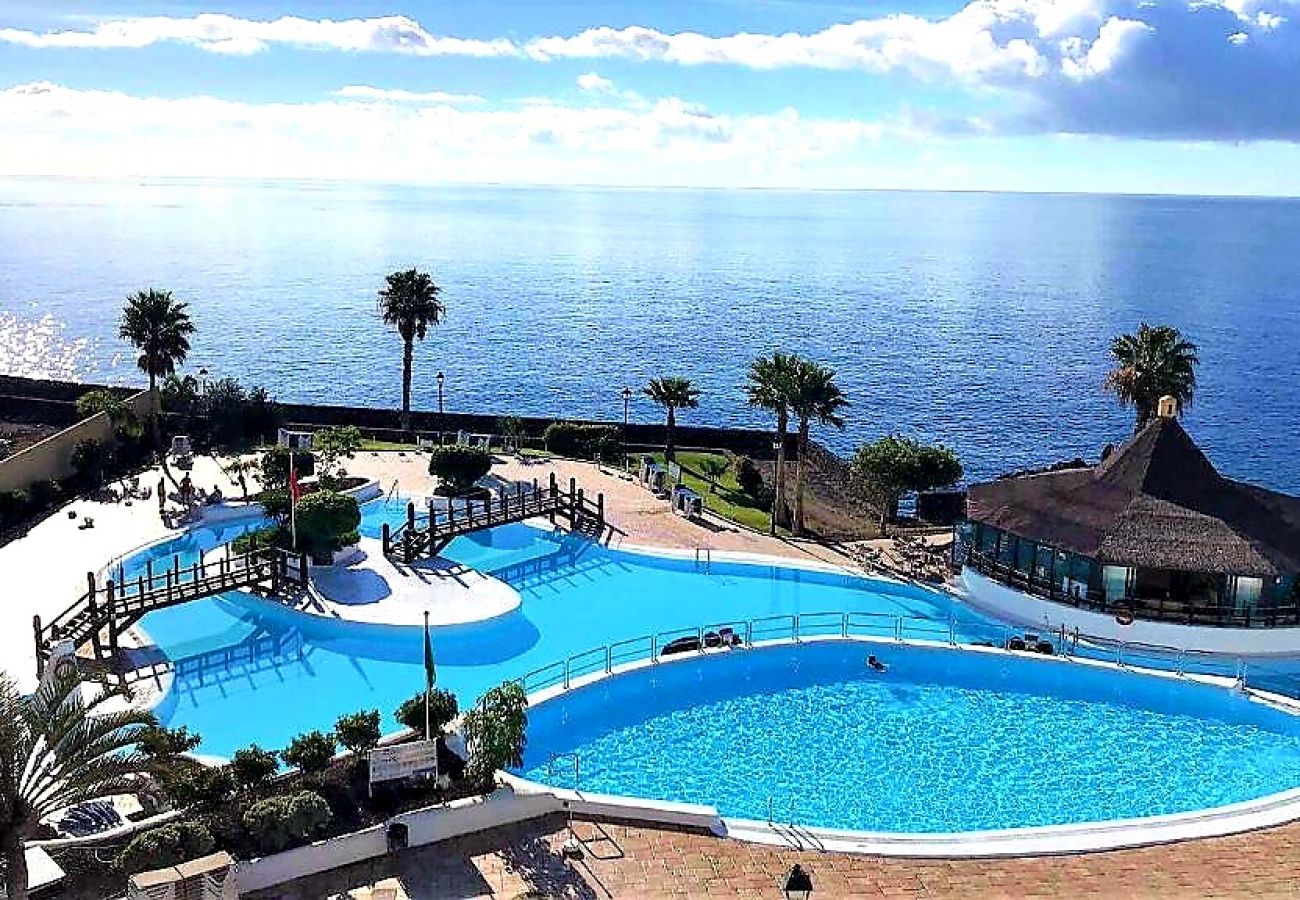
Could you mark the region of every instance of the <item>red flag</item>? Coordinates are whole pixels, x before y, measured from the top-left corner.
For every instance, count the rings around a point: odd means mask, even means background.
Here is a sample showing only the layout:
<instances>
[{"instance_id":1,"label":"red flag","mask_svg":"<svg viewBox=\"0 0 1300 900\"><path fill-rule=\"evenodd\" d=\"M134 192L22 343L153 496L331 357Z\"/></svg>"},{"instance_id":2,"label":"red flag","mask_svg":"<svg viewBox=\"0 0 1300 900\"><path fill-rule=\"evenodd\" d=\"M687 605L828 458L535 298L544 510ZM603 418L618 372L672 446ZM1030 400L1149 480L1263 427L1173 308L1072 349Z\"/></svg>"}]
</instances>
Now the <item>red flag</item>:
<instances>
[{"instance_id":1,"label":"red flag","mask_svg":"<svg viewBox=\"0 0 1300 900\"><path fill-rule=\"evenodd\" d=\"M300 500L302 493L295 468L291 460L289 479L289 489L292 503L296 504Z\"/></svg>"}]
</instances>

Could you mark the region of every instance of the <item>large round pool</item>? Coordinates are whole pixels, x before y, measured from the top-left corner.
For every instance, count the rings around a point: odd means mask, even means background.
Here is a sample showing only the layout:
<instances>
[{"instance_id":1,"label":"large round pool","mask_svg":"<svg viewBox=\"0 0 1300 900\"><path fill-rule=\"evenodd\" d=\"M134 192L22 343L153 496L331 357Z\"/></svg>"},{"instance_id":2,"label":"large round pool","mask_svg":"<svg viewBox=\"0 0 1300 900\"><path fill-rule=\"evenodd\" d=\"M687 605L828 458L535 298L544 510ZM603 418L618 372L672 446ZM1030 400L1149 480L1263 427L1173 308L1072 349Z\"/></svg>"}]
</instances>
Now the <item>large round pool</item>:
<instances>
[{"instance_id":1,"label":"large round pool","mask_svg":"<svg viewBox=\"0 0 1300 900\"><path fill-rule=\"evenodd\" d=\"M577 754L580 790L714 805L724 817L797 822L802 825L870 831L933 833L1096 822L1192 811L1250 800L1300 786L1300 718L1227 688L1092 665L987 652L839 641L829 641L709 655L638 669L579 688L536 706L531 714L523 777L572 788ZM883 674L864 665L870 652L888 664Z\"/></svg>"}]
</instances>

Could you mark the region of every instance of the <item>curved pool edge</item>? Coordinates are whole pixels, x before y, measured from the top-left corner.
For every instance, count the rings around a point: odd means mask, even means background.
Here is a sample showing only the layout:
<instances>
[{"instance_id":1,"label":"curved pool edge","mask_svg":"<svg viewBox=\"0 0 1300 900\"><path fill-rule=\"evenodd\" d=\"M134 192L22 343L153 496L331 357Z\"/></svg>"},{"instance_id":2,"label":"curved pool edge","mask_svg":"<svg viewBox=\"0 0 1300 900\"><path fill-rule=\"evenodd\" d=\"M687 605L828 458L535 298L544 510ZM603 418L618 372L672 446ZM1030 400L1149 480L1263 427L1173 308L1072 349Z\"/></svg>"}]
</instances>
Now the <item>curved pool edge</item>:
<instances>
[{"instance_id":1,"label":"curved pool edge","mask_svg":"<svg viewBox=\"0 0 1300 900\"><path fill-rule=\"evenodd\" d=\"M796 849L909 858L983 858L1062 855L1128 849L1231 835L1275 827L1300 820L1300 787L1232 804L1158 816L980 831L914 833L840 829L723 816L715 806L573 790L528 779L513 773L499 772L498 777L521 789L550 794L574 812L647 823L701 828L730 839ZM637 660L570 681L569 687L553 686L527 696L529 709L581 688L647 668L731 653L758 652L799 643L846 642L909 646L945 652L988 654L1049 664L1080 665L1127 674L1197 683L1229 691L1235 682L1219 676L1177 673L1085 658L1040 655L972 645L951 646L947 642L862 636L818 635L792 641L783 639L758 642L746 649L713 648L666 658ZM1243 692L1249 699L1300 718L1300 700L1252 689Z\"/></svg>"}]
</instances>

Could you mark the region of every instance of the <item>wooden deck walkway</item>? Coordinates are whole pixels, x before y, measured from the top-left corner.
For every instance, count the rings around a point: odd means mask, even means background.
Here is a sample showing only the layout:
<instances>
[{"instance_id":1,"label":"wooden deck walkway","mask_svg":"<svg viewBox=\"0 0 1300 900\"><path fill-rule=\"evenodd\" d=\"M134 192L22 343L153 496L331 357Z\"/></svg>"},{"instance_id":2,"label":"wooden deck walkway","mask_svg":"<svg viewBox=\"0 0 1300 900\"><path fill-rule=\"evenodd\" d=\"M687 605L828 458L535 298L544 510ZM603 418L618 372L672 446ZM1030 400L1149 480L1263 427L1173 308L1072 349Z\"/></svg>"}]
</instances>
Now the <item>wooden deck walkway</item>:
<instances>
[{"instance_id":1,"label":"wooden deck walkway","mask_svg":"<svg viewBox=\"0 0 1300 900\"><path fill-rule=\"evenodd\" d=\"M148 563L146 573L135 578L98 584L93 572L87 574L87 591L47 625L43 626L39 616L33 618L38 674L42 674L55 646L66 641L78 650L88 643L92 644L97 658L103 657L105 640L112 654L116 657L119 635L148 613L242 588L262 587L273 593L278 592L283 584L305 585L307 581L307 555L270 548L266 548L182 567L177 556L171 568L159 574L154 572L152 560Z\"/></svg>"},{"instance_id":2,"label":"wooden deck walkway","mask_svg":"<svg viewBox=\"0 0 1300 900\"><path fill-rule=\"evenodd\" d=\"M382 529L382 541L384 554L407 565L418 559L437 556L454 538L485 529L541 517L566 519L572 531L600 537L605 529L604 496L598 493L594 502L585 496L584 490L571 478L567 490L562 490L553 473L545 488L534 481L531 487L517 482L514 492L504 491L485 498L468 498L459 513L453 506L426 515L421 526L413 502L407 503L407 520L394 531L385 522Z\"/></svg>"}]
</instances>

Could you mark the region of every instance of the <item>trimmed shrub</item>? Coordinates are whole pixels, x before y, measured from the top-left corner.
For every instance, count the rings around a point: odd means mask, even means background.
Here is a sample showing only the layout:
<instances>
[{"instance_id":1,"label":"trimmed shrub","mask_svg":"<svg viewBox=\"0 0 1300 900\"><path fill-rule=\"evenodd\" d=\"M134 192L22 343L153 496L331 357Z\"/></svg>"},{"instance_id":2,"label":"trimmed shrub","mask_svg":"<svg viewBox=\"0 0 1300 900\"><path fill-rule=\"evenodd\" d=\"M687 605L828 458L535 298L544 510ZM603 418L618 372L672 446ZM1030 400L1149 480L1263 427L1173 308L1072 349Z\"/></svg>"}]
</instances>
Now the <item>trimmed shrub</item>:
<instances>
[{"instance_id":1,"label":"trimmed shrub","mask_svg":"<svg viewBox=\"0 0 1300 900\"><path fill-rule=\"evenodd\" d=\"M442 689L434 689L429 695L429 722L432 736L436 737L442 734L447 725L455 719L459 712L457 697L449 691ZM394 714L396 720L402 725L422 735L425 727L425 693L420 692L401 704Z\"/></svg>"},{"instance_id":2,"label":"trimmed shrub","mask_svg":"<svg viewBox=\"0 0 1300 900\"><path fill-rule=\"evenodd\" d=\"M290 450L282 446L276 445L264 451L259 461L260 481L264 489L270 491L284 491L288 488L289 472ZM304 450L292 450L295 469L300 479L314 474L316 461L314 453Z\"/></svg>"},{"instance_id":3,"label":"trimmed shrub","mask_svg":"<svg viewBox=\"0 0 1300 900\"><path fill-rule=\"evenodd\" d=\"M742 456L736 459L733 465L738 486L743 493L751 497L757 498L762 495L765 485L761 472L750 457Z\"/></svg>"},{"instance_id":4,"label":"trimmed shrub","mask_svg":"<svg viewBox=\"0 0 1300 900\"><path fill-rule=\"evenodd\" d=\"M328 562L334 552L360 540L358 530L361 520L359 505L354 497L327 490L320 490L305 496L297 504L297 533L298 549L308 553L315 559Z\"/></svg>"},{"instance_id":5,"label":"trimmed shrub","mask_svg":"<svg viewBox=\"0 0 1300 900\"><path fill-rule=\"evenodd\" d=\"M242 789L255 789L263 785L279 770L279 757L275 752L262 749L256 743L235 752L230 767L235 782Z\"/></svg>"},{"instance_id":6,"label":"trimmed shrub","mask_svg":"<svg viewBox=\"0 0 1300 900\"><path fill-rule=\"evenodd\" d=\"M175 729L169 729L156 723L141 730L137 742L140 751L150 756L159 757L172 756L187 753L197 747L201 741L201 735L190 732L186 726Z\"/></svg>"},{"instance_id":7,"label":"trimmed shrub","mask_svg":"<svg viewBox=\"0 0 1300 900\"><path fill-rule=\"evenodd\" d=\"M171 866L210 854L214 847L214 840L209 830L200 822L183 820L146 831L136 836L117 857L117 865L128 875Z\"/></svg>"},{"instance_id":8,"label":"trimmed shrub","mask_svg":"<svg viewBox=\"0 0 1300 900\"><path fill-rule=\"evenodd\" d=\"M286 527L279 525L274 525L252 530L238 536L231 542L231 553L235 555L241 555L251 551L271 547L282 546L287 547L289 541Z\"/></svg>"},{"instance_id":9,"label":"trimmed shrub","mask_svg":"<svg viewBox=\"0 0 1300 900\"><path fill-rule=\"evenodd\" d=\"M293 738L288 747L280 755L287 764L298 769L304 774L313 774L325 771L329 766L338 748L337 740L334 736L317 730L313 730Z\"/></svg>"},{"instance_id":10,"label":"trimmed shrub","mask_svg":"<svg viewBox=\"0 0 1300 900\"><path fill-rule=\"evenodd\" d=\"M493 462L493 454L485 448L459 444L434 448L431 454L428 472L439 479L439 492L454 495L463 494L472 488L476 481L489 473Z\"/></svg>"},{"instance_id":11,"label":"trimmed shrub","mask_svg":"<svg viewBox=\"0 0 1300 900\"><path fill-rule=\"evenodd\" d=\"M293 795L273 797L256 803L246 811L243 818L244 824L256 846L264 853L278 852L303 843L320 833L331 819L330 809L323 798L311 791L304 791Z\"/></svg>"},{"instance_id":12,"label":"trimmed shrub","mask_svg":"<svg viewBox=\"0 0 1300 900\"><path fill-rule=\"evenodd\" d=\"M381 736L379 711L376 709L343 716L337 720L335 730L339 743L349 751L359 756L368 752L377 745Z\"/></svg>"},{"instance_id":13,"label":"trimmed shrub","mask_svg":"<svg viewBox=\"0 0 1300 900\"><path fill-rule=\"evenodd\" d=\"M543 434L546 451L557 455L587 460L594 459L603 459L616 454L620 445L619 430L615 425L581 424L565 422L552 422L545 430Z\"/></svg>"},{"instance_id":14,"label":"trimmed shrub","mask_svg":"<svg viewBox=\"0 0 1300 900\"><path fill-rule=\"evenodd\" d=\"M228 798L234 792L235 784L231 773L226 767L213 767L196 764L176 768L165 777L165 789L174 807L182 809L194 806L213 806Z\"/></svg>"}]
</instances>

